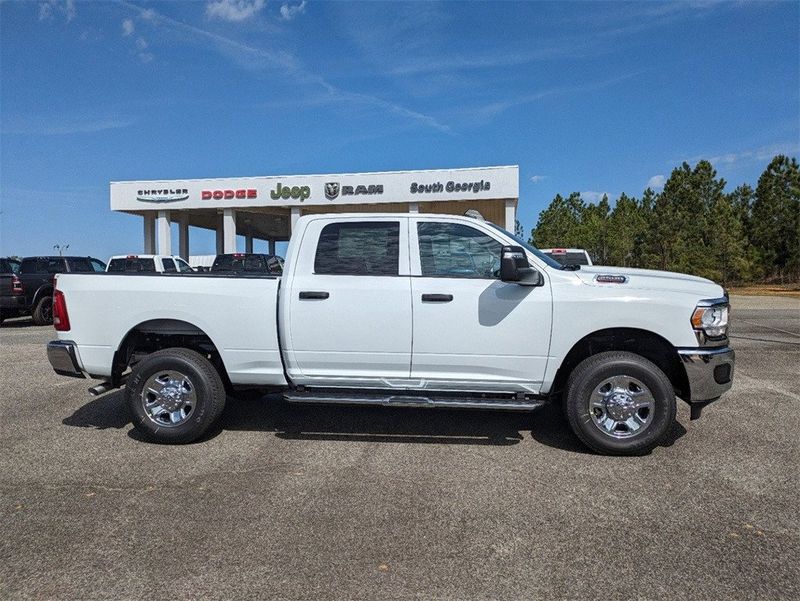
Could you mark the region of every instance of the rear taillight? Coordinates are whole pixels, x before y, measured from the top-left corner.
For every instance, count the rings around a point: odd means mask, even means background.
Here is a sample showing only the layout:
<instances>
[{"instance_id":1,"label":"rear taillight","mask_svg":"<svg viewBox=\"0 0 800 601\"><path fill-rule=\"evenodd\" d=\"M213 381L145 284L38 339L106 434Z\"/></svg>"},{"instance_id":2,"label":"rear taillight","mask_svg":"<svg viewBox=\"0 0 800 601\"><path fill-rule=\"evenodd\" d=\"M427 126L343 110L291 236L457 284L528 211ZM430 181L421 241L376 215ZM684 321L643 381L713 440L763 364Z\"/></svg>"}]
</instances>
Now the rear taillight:
<instances>
[{"instance_id":1,"label":"rear taillight","mask_svg":"<svg viewBox=\"0 0 800 601\"><path fill-rule=\"evenodd\" d=\"M12 294L23 294L24 290L21 281L17 275L12 275Z\"/></svg>"},{"instance_id":2,"label":"rear taillight","mask_svg":"<svg viewBox=\"0 0 800 601\"><path fill-rule=\"evenodd\" d=\"M64 293L59 290L55 290L53 298L53 322L54 326L57 331L70 331L70 323Z\"/></svg>"}]
</instances>

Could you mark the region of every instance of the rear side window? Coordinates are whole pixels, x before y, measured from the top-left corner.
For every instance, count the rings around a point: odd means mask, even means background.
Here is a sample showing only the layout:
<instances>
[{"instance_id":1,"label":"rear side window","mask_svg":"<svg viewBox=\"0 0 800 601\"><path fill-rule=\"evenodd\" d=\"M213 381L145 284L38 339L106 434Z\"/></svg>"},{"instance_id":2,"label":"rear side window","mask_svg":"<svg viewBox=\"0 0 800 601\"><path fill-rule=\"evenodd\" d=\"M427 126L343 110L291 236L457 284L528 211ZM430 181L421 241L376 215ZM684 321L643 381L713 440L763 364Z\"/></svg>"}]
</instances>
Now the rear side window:
<instances>
[{"instance_id":1,"label":"rear side window","mask_svg":"<svg viewBox=\"0 0 800 601\"><path fill-rule=\"evenodd\" d=\"M69 259L69 267L71 272L79 272L83 273L88 272L94 272L95 270L88 258L76 258L72 259Z\"/></svg>"},{"instance_id":2,"label":"rear side window","mask_svg":"<svg viewBox=\"0 0 800 601\"><path fill-rule=\"evenodd\" d=\"M117 258L110 261L108 267L108 272L114 272L118 273L129 272L156 272L154 259L150 258Z\"/></svg>"},{"instance_id":3,"label":"rear side window","mask_svg":"<svg viewBox=\"0 0 800 601\"><path fill-rule=\"evenodd\" d=\"M0 273L12 273L12 270L10 264L4 259L0 259Z\"/></svg>"},{"instance_id":4,"label":"rear side window","mask_svg":"<svg viewBox=\"0 0 800 601\"><path fill-rule=\"evenodd\" d=\"M162 258L162 263L164 272L169 273L176 273L176 268L175 264L173 260L169 258Z\"/></svg>"},{"instance_id":5,"label":"rear side window","mask_svg":"<svg viewBox=\"0 0 800 601\"><path fill-rule=\"evenodd\" d=\"M380 275L384 276L399 275L399 222L353 222L351 223L335 223L324 226L320 235L315 258L315 274L352 275Z\"/></svg>"}]
</instances>

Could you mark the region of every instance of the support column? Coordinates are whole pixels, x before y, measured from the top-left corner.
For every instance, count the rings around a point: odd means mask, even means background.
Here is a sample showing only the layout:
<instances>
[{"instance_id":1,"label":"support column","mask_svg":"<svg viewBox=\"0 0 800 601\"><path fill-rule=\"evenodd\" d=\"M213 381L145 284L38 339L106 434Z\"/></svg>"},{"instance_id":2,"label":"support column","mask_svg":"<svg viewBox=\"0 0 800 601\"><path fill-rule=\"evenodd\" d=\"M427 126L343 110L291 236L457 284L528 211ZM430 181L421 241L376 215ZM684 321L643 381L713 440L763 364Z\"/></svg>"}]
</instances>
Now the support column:
<instances>
[{"instance_id":1,"label":"support column","mask_svg":"<svg viewBox=\"0 0 800 601\"><path fill-rule=\"evenodd\" d=\"M223 209L223 252L226 254L237 252L236 243L236 217L234 209Z\"/></svg>"},{"instance_id":2,"label":"support column","mask_svg":"<svg viewBox=\"0 0 800 601\"><path fill-rule=\"evenodd\" d=\"M156 229L155 225L156 221L154 212L147 211L143 216L144 234L144 239L143 254L155 254L155 233Z\"/></svg>"},{"instance_id":3,"label":"support column","mask_svg":"<svg viewBox=\"0 0 800 601\"><path fill-rule=\"evenodd\" d=\"M223 222L223 217L222 213L217 215L216 242L216 254L224 254L224 249Z\"/></svg>"},{"instance_id":4,"label":"support column","mask_svg":"<svg viewBox=\"0 0 800 601\"><path fill-rule=\"evenodd\" d=\"M158 212L156 220L157 242L158 254L165 255L171 255L171 240L170 217L170 212L168 211L162 210Z\"/></svg>"},{"instance_id":5,"label":"support column","mask_svg":"<svg viewBox=\"0 0 800 601\"><path fill-rule=\"evenodd\" d=\"M294 232L296 223L300 216L300 207L291 207L290 234Z\"/></svg>"},{"instance_id":6,"label":"support column","mask_svg":"<svg viewBox=\"0 0 800 601\"><path fill-rule=\"evenodd\" d=\"M515 229L516 213L516 208L514 199L507 199L505 202L505 229L513 234Z\"/></svg>"},{"instance_id":7,"label":"support column","mask_svg":"<svg viewBox=\"0 0 800 601\"><path fill-rule=\"evenodd\" d=\"M189 216L187 211L181 211L179 214L179 256L188 262L189 258Z\"/></svg>"},{"instance_id":8,"label":"support column","mask_svg":"<svg viewBox=\"0 0 800 601\"><path fill-rule=\"evenodd\" d=\"M269 249L268 251L270 255L275 255L276 253L276 244L275 239L270 239L268 241L268 245Z\"/></svg>"},{"instance_id":9,"label":"support column","mask_svg":"<svg viewBox=\"0 0 800 601\"><path fill-rule=\"evenodd\" d=\"M420 213L419 212L419 204L416 202L409 202L408 205L408 212L414 214Z\"/></svg>"},{"instance_id":10,"label":"support column","mask_svg":"<svg viewBox=\"0 0 800 601\"><path fill-rule=\"evenodd\" d=\"M252 254L253 252L253 238L251 234L247 234L245 237L245 252L248 253Z\"/></svg>"}]
</instances>

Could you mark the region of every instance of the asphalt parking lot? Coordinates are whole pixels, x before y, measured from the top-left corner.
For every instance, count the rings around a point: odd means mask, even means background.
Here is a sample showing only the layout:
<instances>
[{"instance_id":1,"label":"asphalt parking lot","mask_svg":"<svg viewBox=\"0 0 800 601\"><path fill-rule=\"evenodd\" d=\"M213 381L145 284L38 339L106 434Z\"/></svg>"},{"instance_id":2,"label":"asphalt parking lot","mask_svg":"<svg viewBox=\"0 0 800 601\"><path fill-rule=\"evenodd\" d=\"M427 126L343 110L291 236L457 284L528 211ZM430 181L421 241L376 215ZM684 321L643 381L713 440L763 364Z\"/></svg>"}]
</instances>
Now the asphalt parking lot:
<instances>
[{"instance_id":1,"label":"asphalt parking lot","mask_svg":"<svg viewBox=\"0 0 800 601\"><path fill-rule=\"evenodd\" d=\"M278 599L800 599L800 300L737 296L732 305L737 365L733 391L690 424L687 406L679 402L679 423L664 446L641 458L601 457L585 452L552 407L530 414L430 410L288 406L278 402L230 401L219 433L197 444L162 447L140 441L128 420L120 391L95 399L86 395L87 381L56 377L48 365L43 348L54 332L21 319L0 326L0 596L4 599Z\"/></svg>"}]
</instances>

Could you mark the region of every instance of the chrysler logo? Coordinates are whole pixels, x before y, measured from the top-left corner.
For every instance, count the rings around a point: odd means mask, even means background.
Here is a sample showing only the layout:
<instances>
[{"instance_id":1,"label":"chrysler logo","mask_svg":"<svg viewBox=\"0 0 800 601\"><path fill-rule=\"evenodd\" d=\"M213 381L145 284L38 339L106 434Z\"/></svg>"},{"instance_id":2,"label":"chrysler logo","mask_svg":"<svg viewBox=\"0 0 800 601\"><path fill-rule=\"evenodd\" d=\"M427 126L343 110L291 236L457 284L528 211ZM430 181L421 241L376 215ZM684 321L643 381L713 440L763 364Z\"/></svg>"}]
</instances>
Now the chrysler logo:
<instances>
[{"instance_id":1,"label":"chrysler logo","mask_svg":"<svg viewBox=\"0 0 800 601\"><path fill-rule=\"evenodd\" d=\"M325 197L329 200L333 200L338 197L340 190L340 184L336 182L329 182L331 183L326 183L324 187L325 191Z\"/></svg>"},{"instance_id":2,"label":"chrysler logo","mask_svg":"<svg viewBox=\"0 0 800 601\"><path fill-rule=\"evenodd\" d=\"M157 203L164 202L171 202L187 200L189 196L187 189L153 189L149 190L137 190L137 200L145 202L153 202Z\"/></svg>"}]
</instances>

